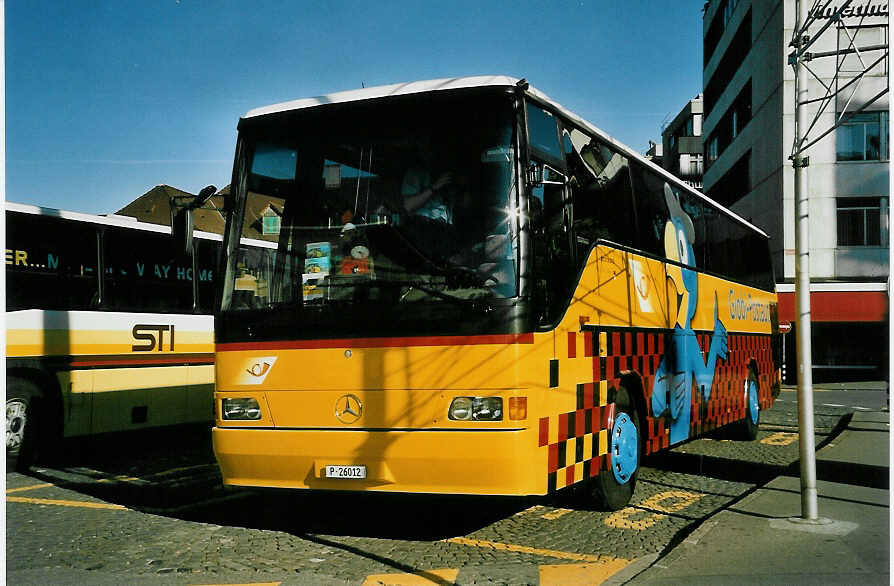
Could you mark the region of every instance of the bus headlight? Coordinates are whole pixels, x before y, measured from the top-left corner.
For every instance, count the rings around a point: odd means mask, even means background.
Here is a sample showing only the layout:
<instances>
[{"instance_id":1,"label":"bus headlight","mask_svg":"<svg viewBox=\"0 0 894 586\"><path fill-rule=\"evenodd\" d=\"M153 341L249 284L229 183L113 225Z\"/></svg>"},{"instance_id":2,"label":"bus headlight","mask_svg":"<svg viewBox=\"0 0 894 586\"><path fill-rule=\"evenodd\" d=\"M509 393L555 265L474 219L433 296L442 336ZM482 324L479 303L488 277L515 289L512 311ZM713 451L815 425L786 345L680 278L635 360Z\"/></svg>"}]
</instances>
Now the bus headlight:
<instances>
[{"instance_id":1,"label":"bus headlight","mask_svg":"<svg viewBox=\"0 0 894 586\"><path fill-rule=\"evenodd\" d=\"M448 413L449 420L470 421L501 421L503 418L503 402L501 397L455 397L451 403Z\"/></svg>"},{"instance_id":2,"label":"bus headlight","mask_svg":"<svg viewBox=\"0 0 894 586\"><path fill-rule=\"evenodd\" d=\"M222 398L222 420L257 420L261 419L261 413L259 404L257 400L253 398Z\"/></svg>"}]
</instances>

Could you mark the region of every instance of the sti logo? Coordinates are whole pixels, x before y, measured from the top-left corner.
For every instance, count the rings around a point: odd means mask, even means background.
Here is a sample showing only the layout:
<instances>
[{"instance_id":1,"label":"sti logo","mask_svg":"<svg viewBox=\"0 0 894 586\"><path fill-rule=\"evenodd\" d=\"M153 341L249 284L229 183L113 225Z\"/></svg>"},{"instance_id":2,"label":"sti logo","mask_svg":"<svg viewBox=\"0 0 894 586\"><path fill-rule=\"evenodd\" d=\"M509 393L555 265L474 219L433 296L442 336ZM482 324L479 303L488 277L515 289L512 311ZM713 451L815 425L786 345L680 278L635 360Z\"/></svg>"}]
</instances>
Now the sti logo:
<instances>
[{"instance_id":1,"label":"sti logo","mask_svg":"<svg viewBox=\"0 0 894 586\"><path fill-rule=\"evenodd\" d=\"M160 352L165 350L165 332L169 332L168 343L168 351L174 351L175 335L175 325L136 324L132 330L132 335L135 342L132 345L132 352L149 352L157 349ZM137 344L136 341L142 341L142 344Z\"/></svg>"}]
</instances>

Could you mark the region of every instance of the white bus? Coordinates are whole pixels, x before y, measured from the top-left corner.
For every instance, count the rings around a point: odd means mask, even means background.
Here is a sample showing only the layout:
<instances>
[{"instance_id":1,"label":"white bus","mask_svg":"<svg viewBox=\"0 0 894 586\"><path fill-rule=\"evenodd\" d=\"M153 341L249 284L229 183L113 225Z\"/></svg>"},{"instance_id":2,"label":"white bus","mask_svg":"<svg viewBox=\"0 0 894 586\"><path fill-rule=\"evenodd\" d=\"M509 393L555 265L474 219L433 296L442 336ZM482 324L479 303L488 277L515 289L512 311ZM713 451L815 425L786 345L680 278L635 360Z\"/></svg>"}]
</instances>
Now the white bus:
<instances>
[{"instance_id":1,"label":"white bus","mask_svg":"<svg viewBox=\"0 0 894 586\"><path fill-rule=\"evenodd\" d=\"M8 468L26 469L41 454L52 453L61 439L187 423L211 422L214 360L213 318L214 278L221 235L197 232L192 242L193 256L176 253L170 228L118 216L97 216L6 202L6 440Z\"/></svg>"}]
</instances>

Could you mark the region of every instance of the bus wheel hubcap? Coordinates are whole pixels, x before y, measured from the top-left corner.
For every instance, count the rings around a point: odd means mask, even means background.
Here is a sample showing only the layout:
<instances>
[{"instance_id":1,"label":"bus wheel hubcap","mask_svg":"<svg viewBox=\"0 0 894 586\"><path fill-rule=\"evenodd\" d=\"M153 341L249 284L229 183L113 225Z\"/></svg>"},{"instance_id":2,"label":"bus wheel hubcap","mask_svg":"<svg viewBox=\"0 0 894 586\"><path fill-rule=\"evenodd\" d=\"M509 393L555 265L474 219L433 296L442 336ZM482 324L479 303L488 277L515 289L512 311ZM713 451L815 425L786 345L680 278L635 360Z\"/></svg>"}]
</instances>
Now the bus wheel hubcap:
<instances>
[{"instance_id":1,"label":"bus wheel hubcap","mask_svg":"<svg viewBox=\"0 0 894 586\"><path fill-rule=\"evenodd\" d=\"M15 399L7 402L6 407L6 443L7 451L14 451L20 448L24 437L24 432L26 421L26 412L27 406L23 401Z\"/></svg>"},{"instance_id":2,"label":"bus wheel hubcap","mask_svg":"<svg viewBox=\"0 0 894 586\"><path fill-rule=\"evenodd\" d=\"M638 433L634 423L626 413L620 413L616 419L612 431L612 470L616 480L620 485L628 482L637 469Z\"/></svg>"},{"instance_id":3,"label":"bus wheel hubcap","mask_svg":"<svg viewBox=\"0 0 894 586\"><path fill-rule=\"evenodd\" d=\"M750 378L746 383L746 399L749 409L749 413L752 423L757 424L759 411L758 396L758 390L756 382Z\"/></svg>"}]
</instances>

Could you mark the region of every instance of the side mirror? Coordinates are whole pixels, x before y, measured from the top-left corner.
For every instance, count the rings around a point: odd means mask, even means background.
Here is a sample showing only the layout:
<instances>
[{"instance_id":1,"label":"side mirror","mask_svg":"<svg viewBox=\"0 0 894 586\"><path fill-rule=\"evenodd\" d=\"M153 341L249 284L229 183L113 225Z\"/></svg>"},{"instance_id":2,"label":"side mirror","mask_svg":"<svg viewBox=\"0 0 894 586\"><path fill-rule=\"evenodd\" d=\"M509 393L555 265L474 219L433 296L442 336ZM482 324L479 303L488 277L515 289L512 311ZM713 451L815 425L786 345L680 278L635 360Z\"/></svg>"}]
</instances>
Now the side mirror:
<instances>
[{"instance_id":1,"label":"side mirror","mask_svg":"<svg viewBox=\"0 0 894 586\"><path fill-rule=\"evenodd\" d=\"M527 178L530 186L537 187L544 184L559 185L564 185L567 181L565 174L546 164L532 161L528 168Z\"/></svg>"},{"instance_id":2,"label":"side mirror","mask_svg":"<svg viewBox=\"0 0 894 586\"><path fill-rule=\"evenodd\" d=\"M171 214L172 218L171 227L173 244L178 255L191 256L193 252L193 231L194 227L193 216L193 210L190 206L176 209L172 208Z\"/></svg>"},{"instance_id":3,"label":"side mirror","mask_svg":"<svg viewBox=\"0 0 894 586\"><path fill-rule=\"evenodd\" d=\"M215 185L208 185L199 192L191 206L194 209L201 207L218 191Z\"/></svg>"},{"instance_id":4,"label":"side mirror","mask_svg":"<svg viewBox=\"0 0 894 586\"><path fill-rule=\"evenodd\" d=\"M542 165L532 161L528 168L527 179L530 186L535 187L540 186L543 182L543 167Z\"/></svg>"},{"instance_id":5,"label":"side mirror","mask_svg":"<svg viewBox=\"0 0 894 586\"><path fill-rule=\"evenodd\" d=\"M217 187L210 185L202 189L196 197L184 205L179 203L176 198L171 198L170 204L171 210L171 221L172 239L178 255L192 256L194 250L192 245L194 226L193 210L202 207L217 191Z\"/></svg>"}]
</instances>

